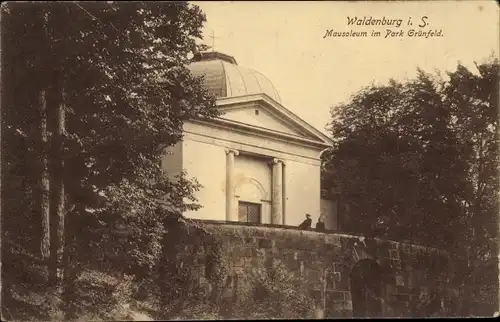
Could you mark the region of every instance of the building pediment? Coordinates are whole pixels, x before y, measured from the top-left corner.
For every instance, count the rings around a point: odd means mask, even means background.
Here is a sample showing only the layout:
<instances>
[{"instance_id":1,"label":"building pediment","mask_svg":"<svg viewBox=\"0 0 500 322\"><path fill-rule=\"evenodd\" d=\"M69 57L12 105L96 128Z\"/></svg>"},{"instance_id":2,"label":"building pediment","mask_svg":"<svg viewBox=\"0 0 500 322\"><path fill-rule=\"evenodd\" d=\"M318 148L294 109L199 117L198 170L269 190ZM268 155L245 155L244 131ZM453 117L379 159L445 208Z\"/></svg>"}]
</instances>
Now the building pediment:
<instances>
[{"instance_id":1,"label":"building pediment","mask_svg":"<svg viewBox=\"0 0 500 322\"><path fill-rule=\"evenodd\" d=\"M313 142L321 146L331 146L332 142L328 137L287 109L263 93L262 94L249 95L219 99L217 105L222 115L217 120L217 122L226 124L226 126L241 127L261 133L268 133L274 136L279 136L292 138L309 142Z\"/></svg>"}]
</instances>

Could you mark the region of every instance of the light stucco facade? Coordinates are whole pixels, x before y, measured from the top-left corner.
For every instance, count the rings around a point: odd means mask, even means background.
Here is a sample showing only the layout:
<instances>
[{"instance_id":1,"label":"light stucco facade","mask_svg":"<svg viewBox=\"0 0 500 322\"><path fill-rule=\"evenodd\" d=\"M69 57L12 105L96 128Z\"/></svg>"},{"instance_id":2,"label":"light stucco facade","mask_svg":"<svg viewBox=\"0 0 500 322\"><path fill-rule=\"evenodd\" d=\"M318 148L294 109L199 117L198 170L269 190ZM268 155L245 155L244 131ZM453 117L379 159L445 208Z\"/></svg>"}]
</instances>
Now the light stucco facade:
<instances>
[{"instance_id":1,"label":"light stucco facade","mask_svg":"<svg viewBox=\"0 0 500 322\"><path fill-rule=\"evenodd\" d=\"M235 221L246 221L285 225L299 225L304 219L306 214L311 214L314 221L322 214L328 217L331 210L325 210L320 201L320 154L331 145L330 139L284 107L268 94L258 92L249 94L229 97L218 97L217 106L223 114L215 119L197 119L184 123L184 139L176 145L166 149L163 160L163 168L168 176L174 176L185 170L188 176L196 178L203 187L195 194L202 209L184 213L188 218ZM325 217L328 229L332 220ZM224 86L232 86L225 82ZM210 66L215 65L211 60Z\"/></svg>"}]
</instances>

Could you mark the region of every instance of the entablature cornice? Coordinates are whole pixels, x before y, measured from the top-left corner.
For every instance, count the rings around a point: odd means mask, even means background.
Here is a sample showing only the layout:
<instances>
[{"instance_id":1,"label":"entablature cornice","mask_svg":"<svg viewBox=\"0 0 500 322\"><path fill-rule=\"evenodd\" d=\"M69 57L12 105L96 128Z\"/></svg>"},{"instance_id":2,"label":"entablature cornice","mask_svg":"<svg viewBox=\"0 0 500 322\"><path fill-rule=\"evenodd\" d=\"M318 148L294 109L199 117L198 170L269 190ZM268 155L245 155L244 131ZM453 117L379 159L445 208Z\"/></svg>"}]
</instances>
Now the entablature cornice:
<instances>
[{"instance_id":1,"label":"entablature cornice","mask_svg":"<svg viewBox=\"0 0 500 322\"><path fill-rule=\"evenodd\" d=\"M231 131L237 131L245 134L287 143L288 144L293 144L310 148L314 148L316 150L321 151L331 146L323 142L317 141L281 132L274 131L259 127L225 119L208 119L198 118L189 120L189 122L201 124L207 126L220 128Z\"/></svg>"},{"instance_id":2,"label":"entablature cornice","mask_svg":"<svg viewBox=\"0 0 500 322\"><path fill-rule=\"evenodd\" d=\"M312 155L307 155L300 152L301 147L297 147L299 150L293 148L286 151L279 150L271 148L268 146L265 147L261 146L253 145L247 142L241 142L232 140L228 138L223 139L203 134L194 133L186 131L184 135L184 139L217 146L224 148L226 150L235 150L241 153L272 157L271 161L274 159L295 161L301 163L319 166L321 165L321 161L319 158Z\"/></svg>"}]
</instances>

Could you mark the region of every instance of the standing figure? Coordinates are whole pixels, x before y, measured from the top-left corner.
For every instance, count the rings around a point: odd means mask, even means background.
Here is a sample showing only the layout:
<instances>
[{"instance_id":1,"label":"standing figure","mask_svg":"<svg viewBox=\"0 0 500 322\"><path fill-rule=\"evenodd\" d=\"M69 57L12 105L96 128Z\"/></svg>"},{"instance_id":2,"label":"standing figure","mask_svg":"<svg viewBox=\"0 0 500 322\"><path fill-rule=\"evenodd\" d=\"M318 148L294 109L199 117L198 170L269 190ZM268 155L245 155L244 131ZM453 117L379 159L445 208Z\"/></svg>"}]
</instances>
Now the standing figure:
<instances>
[{"instance_id":1,"label":"standing figure","mask_svg":"<svg viewBox=\"0 0 500 322\"><path fill-rule=\"evenodd\" d=\"M321 215L318 219L318 221L316 225L316 231L320 232L324 232L326 230L325 226L325 222L324 224L323 219Z\"/></svg>"},{"instance_id":2,"label":"standing figure","mask_svg":"<svg viewBox=\"0 0 500 322\"><path fill-rule=\"evenodd\" d=\"M310 214L306 214L306 218L298 227L302 229L306 230L310 228L311 228L312 222L313 221L309 218L311 217Z\"/></svg>"}]
</instances>

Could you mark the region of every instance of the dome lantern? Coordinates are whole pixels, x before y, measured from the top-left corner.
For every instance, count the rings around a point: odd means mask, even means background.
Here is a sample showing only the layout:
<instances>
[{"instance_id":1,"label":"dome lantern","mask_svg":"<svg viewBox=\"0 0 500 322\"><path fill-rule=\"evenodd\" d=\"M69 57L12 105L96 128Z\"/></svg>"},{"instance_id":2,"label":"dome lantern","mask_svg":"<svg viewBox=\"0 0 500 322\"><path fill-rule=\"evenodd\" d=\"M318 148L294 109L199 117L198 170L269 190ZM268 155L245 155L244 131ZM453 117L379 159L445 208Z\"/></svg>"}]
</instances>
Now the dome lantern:
<instances>
[{"instance_id":1,"label":"dome lantern","mask_svg":"<svg viewBox=\"0 0 500 322\"><path fill-rule=\"evenodd\" d=\"M227 62L232 64L237 65L237 63L234 57L218 52L201 52L195 54L192 60L195 62L204 61L219 60Z\"/></svg>"}]
</instances>

